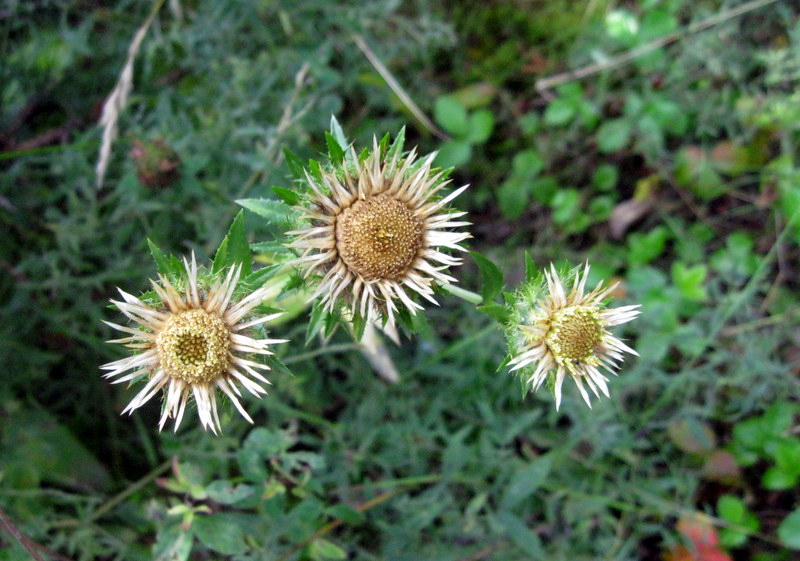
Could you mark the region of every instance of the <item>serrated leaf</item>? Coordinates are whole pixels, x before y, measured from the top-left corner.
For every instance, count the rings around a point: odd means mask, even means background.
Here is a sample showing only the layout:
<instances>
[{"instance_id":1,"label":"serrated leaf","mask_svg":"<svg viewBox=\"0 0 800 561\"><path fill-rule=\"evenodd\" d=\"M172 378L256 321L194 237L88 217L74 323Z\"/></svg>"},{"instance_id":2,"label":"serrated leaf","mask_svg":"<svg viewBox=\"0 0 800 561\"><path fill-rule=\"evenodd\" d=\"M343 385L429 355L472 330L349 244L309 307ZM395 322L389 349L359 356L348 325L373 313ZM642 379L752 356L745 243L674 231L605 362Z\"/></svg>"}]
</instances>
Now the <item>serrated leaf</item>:
<instances>
[{"instance_id":1,"label":"serrated leaf","mask_svg":"<svg viewBox=\"0 0 800 561\"><path fill-rule=\"evenodd\" d=\"M325 138L328 149L329 157L330 161L335 164L339 165L343 162L345 153L343 148L339 144L335 138L329 133L325 131Z\"/></svg>"},{"instance_id":2,"label":"serrated leaf","mask_svg":"<svg viewBox=\"0 0 800 561\"><path fill-rule=\"evenodd\" d=\"M499 267L490 260L477 252L470 251L469 253L478 266L481 279L481 292L484 303L490 303L502 290L504 285L503 274Z\"/></svg>"},{"instance_id":3,"label":"serrated leaf","mask_svg":"<svg viewBox=\"0 0 800 561\"><path fill-rule=\"evenodd\" d=\"M539 268L534 261L526 251L525 256L525 276L526 282L531 282L541 274Z\"/></svg>"},{"instance_id":4,"label":"serrated leaf","mask_svg":"<svg viewBox=\"0 0 800 561\"><path fill-rule=\"evenodd\" d=\"M300 203L300 198L298 194L294 191L286 188L273 185L271 188L282 201L289 205L296 205Z\"/></svg>"},{"instance_id":5,"label":"serrated leaf","mask_svg":"<svg viewBox=\"0 0 800 561\"><path fill-rule=\"evenodd\" d=\"M341 126L335 116L332 115L330 125L330 133L335 141L343 149L341 150L346 150L350 143L349 142Z\"/></svg>"},{"instance_id":6,"label":"serrated leaf","mask_svg":"<svg viewBox=\"0 0 800 561\"><path fill-rule=\"evenodd\" d=\"M287 166L292 177L296 179L302 179L305 177L304 170L305 167L302 161L292 150L285 146L284 145L283 151Z\"/></svg>"},{"instance_id":7,"label":"serrated leaf","mask_svg":"<svg viewBox=\"0 0 800 561\"><path fill-rule=\"evenodd\" d=\"M313 179L320 183L323 183L323 174L322 169L320 163L316 160L309 160L308 165L309 172Z\"/></svg>"},{"instance_id":8,"label":"serrated leaf","mask_svg":"<svg viewBox=\"0 0 800 561\"><path fill-rule=\"evenodd\" d=\"M488 303L488 304L477 306L476 309L494 319L502 324L506 324L510 320L511 312L506 306L495 303Z\"/></svg>"},{"instance_id":9,"label":"serrated leaf","mask_svg":"<svg viewBox=\"0 0 800 561\"><path fill-rule=\"evenodd\" d=\"M366 325L366 320L360 313L356 312L353 317L351 324L354 341L361 341L363 338L364 332Z\"/></svg>"},{"instance_id":10,"label":"serrated leaf","mask_svg":"<svg viewBox=\"0 0 800 561\"><path fill-rule=\"evenodd\" d=\"M244 226L244 215L243 210L239 212L233 221L227 234L220 245L215 255L212 268L212 273L217 273L229 267L236 265L241 264L243 276L249 275L252 271L252 257Z\"/></svg>"},{"instance_id":11,"label":"serrated leaf","mask_svg":"<svg viewBox=\"0 0 800 561\"><path fill-rule=\"evenodd\" d=\"M271 199L238 199L236 203L261 217L266 219L267 223L278 227L284 229L291 225L297 217L296 211L290 207L284 202Z\"/></svg>"},{"instance_id":12,"label":"serrated leaf","mask_svg":"<svg viewBox=\"0 0 800 561\"><path fill-rule=\"evenodd\" d=\"M169 276L172 272L168 258L157 245L148 238L147 242L152 256L156 264L158 271L165 276Z\"/></svg>"},{"instance_id":13,"label":"serrated leaf","mask_svg":"<svg viewBox=\"0 0 800 561\"><path fill-rule=\"evenodd\" d=\"M404 146L405 142L405 126L403 126L397 134L394 139L391 145L388 149L386 157L387 161L391 160L400 155L403 151Z\"/></svg>"}]
</instances>

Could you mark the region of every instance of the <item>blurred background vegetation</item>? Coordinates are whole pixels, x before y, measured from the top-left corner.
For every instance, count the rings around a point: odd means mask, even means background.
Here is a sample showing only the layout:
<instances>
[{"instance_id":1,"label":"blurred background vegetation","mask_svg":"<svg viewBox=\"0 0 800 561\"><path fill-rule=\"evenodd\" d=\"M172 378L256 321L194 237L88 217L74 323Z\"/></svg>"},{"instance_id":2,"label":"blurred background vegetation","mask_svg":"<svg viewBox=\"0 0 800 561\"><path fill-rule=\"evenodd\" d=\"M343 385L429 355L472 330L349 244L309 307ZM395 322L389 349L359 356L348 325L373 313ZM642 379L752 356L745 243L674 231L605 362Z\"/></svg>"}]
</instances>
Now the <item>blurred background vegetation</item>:
<instances>
[{"instance_id":1,"label":"blurred background vegetation","mask_svg":"<svg viewBox=\"0 0 800 561\"><path fill-rule=\"evenodd\" d=\"M130 0L10 0L0 6L0 307L0 515L0 559L149 560L482 560L547 559L790 560L800 548L798 393L798 244L800 240L800 8L793 0L488 0L481 1L169 0L162 2L135 61L134 82L105 181L96 187L100 111L124 64L130 43L155 4ZM176 254L212 255L245 197L272 197L271 185L288 185L282 145L307 158L321 153L332 114L359 145L406 125L408 138L471 187L459 200L474 224L472 246L502 266L509 291L523 276L524 251L539 263L590 260L595 277L622 280L619 298L643 305L641 318L621 333L640 354L611 383L612 397L587 409L569 386L559 413L546 392L520 399L518 382L501 369L505 344L494 320L450 296L428 313L425 334L391 350L403 380L392 386L378 379L360 353L335 352L348 338L336 336L330 348L305 347L302 315L272 329L295 342L278 348L294 375L275 373L269 398L248 404L256 426L228 414L223 437L213 437L186 421L179 434L157 432L158 403L121 418L118 414L136 390L106 384L97 367L121 355L102 342L113 335L99 320L116 317L107 304L116 287L139 294L155 274L146 239ZM250 213L246 224L253 243L279 239L282 228ZM478 269L471 261L455 272L465 287L479 290ZM415 117L409 99L431 123Z\"/></svg>"}]
</instances>

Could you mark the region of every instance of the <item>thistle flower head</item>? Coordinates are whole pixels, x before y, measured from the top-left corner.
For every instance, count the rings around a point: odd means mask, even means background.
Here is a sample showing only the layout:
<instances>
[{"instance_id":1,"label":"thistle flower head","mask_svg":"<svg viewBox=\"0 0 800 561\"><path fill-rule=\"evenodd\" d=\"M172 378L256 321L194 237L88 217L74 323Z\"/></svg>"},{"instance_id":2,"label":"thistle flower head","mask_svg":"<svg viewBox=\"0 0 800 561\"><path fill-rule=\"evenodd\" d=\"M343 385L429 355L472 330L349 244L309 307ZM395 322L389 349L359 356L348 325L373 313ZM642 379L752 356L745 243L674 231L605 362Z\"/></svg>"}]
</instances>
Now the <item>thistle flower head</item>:
<instances>
[{"instance_id":1,"label":"thistle flower head","mask_svg":"<svg viewBox=\"0 0 800 561\"><path fill-rule=\"evenodd\" d=\"M334 163L315 174L306 173L304 180L311 190L301 210L306 226L288 233L295 238L288 246L303 252L293 263L305 270L305 276L317 275L320 280L311 300L319 299L324 311L331 312L339 303L349 307L353 317L359 316L369 321L381 318L393 328L398 310L413 313L424 308L413 299L415 294L435 304L432 285L457 282L444 271L462 261L441 250L465 250L459 243L470 237L467 232L453 231L470 223L457 220L467 213L449 210L447 204L465 190L465 185L440 199L439 193L449 183L444 171L432 169L433 154L419 160L414 149L409 153L402 153L403 136L402 131L392 146L374 141L372 150L358 156L352 146Z\"/></svg>"},{"instance_id":2,"label":"thistle flower head","mask_svg":"<svg viewBox=\"0 0 800 561\"><path fill-rule=\"evenodd\" d=\"M246 329L279 317L280 313L250 319L251 312L269 295L264 287L237 301L234 297L241 272L241 266L234 266L214 280L206 281L199 277L197 264L193 254L191 262L184 260L185 278L172 281L159 274L159 282L150 281L159 301L151 306L141 299L120 290L122 301L111 300L124 315L138 325L131 327L108 322L104 323L130 336L108 342L122 344L138 352L131 356L103 365L104 377L113 379L112 383L121 383L145 376L147 383L122 412L130 413L141 406L162 390L165 397L159 426L161 430L169 417L175 419L175 431L181 423L187 403L194 398L202 426L216 433L221 427L217 409L216 389L227 395L244 419L253 422L240 403L240 385L258 398L267 393L262 384L270 383L259 371L269 370L268 366L247 358L250 354L271 355L270 346L285 341L276 339L255 339L243 333Z\"/></svg>"},{"instance_id":3,"label":"thistle flower head","mask_svg":"<svg viewBox=\"0 0 800 561\"><path fill-rule=\"evenodd\" d=\"M602 303L617 286L604 288L602 281L592 292L584 293L589 270L588 262L583 270L576 268L567 275L568 291L553 266L541 277L523 285L516 294L512 318L506 329L511 359L509 363L511 370L521 375L527 388L534 392L549 378L555 393L556 407L560 408L563 381L568 376L574 380L585 402L591 407L589 395L584 386L584 381L596 396L601 392L608 397L607 377L600 370L614 374L625 353L636 355L636 352L608 331L609 327L631 321L639 314L639 305L608 308Z\"/></svg>"}]
</instances>

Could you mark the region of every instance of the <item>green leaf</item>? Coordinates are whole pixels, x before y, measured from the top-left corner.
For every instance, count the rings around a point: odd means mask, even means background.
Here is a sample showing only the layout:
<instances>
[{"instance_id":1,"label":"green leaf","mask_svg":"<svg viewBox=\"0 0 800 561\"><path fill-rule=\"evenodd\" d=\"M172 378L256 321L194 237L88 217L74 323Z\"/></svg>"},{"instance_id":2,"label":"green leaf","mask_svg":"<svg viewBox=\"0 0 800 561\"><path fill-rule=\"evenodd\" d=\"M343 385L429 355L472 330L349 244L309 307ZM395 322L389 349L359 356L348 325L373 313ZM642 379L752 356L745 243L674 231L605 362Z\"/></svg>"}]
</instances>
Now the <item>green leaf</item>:
<instances>
[{"instance_id":1,"label":"green leaf","mask_svg":"<svg viewBox=\"0 0 800 561\"><path fill-rule=\"evenodd\" d=\"M576 116L576 106L573 100L558 98L548 104L545 110L543 120L545 124L552 127L563 126L569 123Z\"/></svg>"},{"instance_id":2,"label":"green leaf","mask_svg":"<svg viewBox=\"0 0 800 561\"><path fill-rule=\"evenodd\" d=\"M673 282L683 297L689 300L696 301L703 301L707 299L707 293L704 284L707 274L707 265L701 264L690 267L681 262L674 262L671 269Z\"/></svg>"},{"instance_id":3,"label":"green leaf","mask_svg":"<svg viewBox=\"0 0 800 561\"><path fill-rule=\"evenodd\" d=\"M575 219L580 213L580 196L578 191L573 188L566 188L557 191L554 195L551 201L551 206L553 210L552 218L556 224L563 225Z\"/></svg>"},{"instance_id":4,"label":"green leaf","mask_svg":"<svg viewBox=\"0 0 800 561\"><path fill-rule=\"evenodd\" d=\"M525 278L526 282L531 282L540 275L540 270L534 261L526 251L525 253Z\"/></svg>"},{"instance_id":5,"label":"green leaf","mask_svg":"<svg viewBox=\"0 0 800 561\"><path fill-rule=\"evenodd\" d=\"M347 558L347 553L341 548L331 542L321 538L316 538L308 545L308 554L311 559L315 561L322 561L331 559L335 560Z\"/></svg>"},{"instance_id":6,"label":"green leaf","mask_svg":"<svg viewBox=\"0 0 800 561\"><path fill-rule=\"evenodd\" d=\"M249 275L252 271L252 257L244 226L244 214L241 210L234 219L227 234L216 252L212 268L212 273L217 273L231 266L242 264L242 276Z\"/></svg>"},{"instance_id":7,"label":"green leaf","mask_svg":"<svg viewBox=\"0 0 800 561\"><path fill-rule=\"evenodd\" d=\"M350 143L349 142L341 126L335 116L331 115L330 130L331 128L330 134L332 135L333 139L339 146L342 150L346 150Z\"/></svg>"},{"instance_id":8,"label":"green leaf","mask_svg":"<svg viewBox=\"0 0 800 561\"><path fill-rule=\"evenodd\" d=\"M546 205L551 205L555 194L559 191L559 187L558 183L554 177L547 175L549 176L538 177L530 184L530 191L533 195L534 199L541 204Z\"/></svg>"},{"instance_id":9,"label":"green leaf","mask_svg":"<svg viewBox=\"0 0 800 561\"><path fill-rule=\"evenodd\" d=\"M387 150L386 159L391 160L398 156L402 153L404 147L405 139L405 126L400 129L394 140Z\"/></svg>"},{"instance_id":10,"label":"green leaf","mask_svg":"<svg viewBox=\"0 0 800 561\"><path fill-rule=\"evenodd\" d=\"M605 121L599 128L596 133L598 149L601 153L610 153L618 151L624 148L630 141L632 130L631 122L626 119L615 119Z\"/></svg>"},{"instance_id":11,"label":"green leaf","mask_svg":"<svg viewBox=\"0 0 800 561\"><path fill-rule=\"evenodd\" d=\"M344 150L330 133L325 132L325 137L328 149L330 161L336 165L339 165L343 162L345 154Z\"/></svg>"},{"instance_id":12,"label":"green leaf","mask_svg":"<svg viewBox=\"0 0 800 561\"><path fill-rule=\"evenodd\" d=\"M491 112L485 109L476 111L469 117L469 124L467 138L468 143L481 144L487 141L491 135L494 127L494 118Z\"/></svg>"},{"instance_id":13,"label":"green leaf","mask_svg":"<svg viewBox=\"0 0 800 561\"><path fill-rule=\"evenodd\" d=\"M192 526L197 538L207 547L221 554L230 555L242 553L248 549L244 539L244 534L237 516L230 513L219 513L209 516L195 516Z\"/></svg>"},{"instance_id":14,"label":"green leaf","mask_svg":"<svg viewBox=\"0 0 800 561\"><path fill-rule=\"evenodd\" d=\"M266 219L267 223L278 227L282 229L289 227L297 218L297 212L284 202L271 199L240 199L235 202L250 211Z\"/></svg>"},{"instance_id":15,"label":"green leaf","mask_svg":"<svg viewBox=\"0 0 800 561\"><path fill-rule=\"evenodd\" d=\"M782 521L777 530L777 534L780 540L788 547L796 550L800 549L800 508L797 508Z\"/></svg>"},{"instance_id":16,"label":"green leaf","mask_svg":"<svg viewBox=\"0 0 800 561\"><path fill-rule=\"evenodd\" d=\"M800 441L796 438L791 438L787 437L780 442L775 450L774 455L776 466L783 470L796 475L800 475Z\"/></svg>"},{"instance_id":17,"label":"green leaf","mask_svg":"<svg viewBox=\"0 0 800 561\"><path fill-rule=\"evenodd\" d=\"M541 172L544 167L545 162L541 155L536 150L530 149L519 151L514 157L512 163L513 174L521 179L530 180L534 178Z\"/></svg>"},{"instance_id":18,"label":"green leaf","mask_svg":"<svg viewBox=\"0 0 800 561\"><path fill-rule=\"evenodd\" d=\"M504 305L493 303L487 303L489 304L480 305L476 307L477 310L487 315L502 324L505 324L509 322L511 317L511 310Z\"/></svg>"},{"instance_id":19,"label":"green leaf","mask_svg":"<svg viewBox=\"0 0 800 561\"><path fill-rule=\"evenodd\" d=\"M353 508L346 504L342 503L333 506L327 509L327 514L333 518L341 520L347 524L354 525L360 525L365 519L365 515L361 512Z\"/></svg>"},{"instance_id":20,"label":"green leaf","mask_svg":"<svg viewBox=\"0 0 800 561\"><path fill-rule=\"evenodd\" d=\"M435 158L435 164L439 167L445 168L456 167L463 165L470 159L472 148L470 144L461 140L451 140L444 143L439 149Z\"/></svg>"},{"instance_id":21,"label":"green leaf","mask_svg":"<svg viewBox=\"0 0 800 561\"><path fill-rule=\"evenodd\" d=\"M499 188L497 194L499 208L504 217L509 220L515 220L519 218L528 207L529 203L530 193L528 184L524 181L512 175Z\"/></svg>"},{"instance_id":22,"label":"green leaf","mask_svg":"<svg viewBox=\"0 0 800 561\"><path fill-rule=\"evenodd\" d=\"M793 424L793 419L798 409L797 404L786 402L778 402L771 405L764 413L762 417L762 425L764 430L772 436L776 436L788 430Z\"/></svg>"},{"instance_id":23,"label":"green leaf","mask_svg":"<svg viewBox=\"0 0 800 561\"><path fill-rule=\"evenodd\" d=\"M764 472L761 482L764 488L772 490L781 490L794 488L797 484L798 478L797 474L787 470L785 470L777 466L772 466Z\"/></svg>"},{"instance_id":24,"label":"green leaf","mask_svg":"<svg viewBox=\"0 0 800 561\"><path fill-rule=\"evenodd\" d=\"M745 528L748 532L733 528L722 528L719 532L721 543L727 547L738 547L746 542L750 534L758 531L759 525L757 518L749 511L743 501L732 495L727 494L720 497L717 504L717 511L720 517L733 525Z\"/></svg>"},{"instance_id":25,"label":"green leaf","mask_svg":"<svg viewBox=\"0 0 800 561\"><path fill-rule=\"evenodd\" d=\"M304 171L305 167L301 159L288 147L284 146L283 151L287 166L292 177L296 179L303 179L305 175Z\"/></svg>"},{"instance_id":26,"label":"green leaf","mask_svg":"<svg viewBox=\"0 0 800 561\"><path fill-rule=\"evenodd\" d=\"M215 502L222 504L234 504L238 502L249 498L255 496L255 491L252 486L244 484L233 485L229 480L217 480L206 486L205 490L209 498Z\"/></svg>"},{"instance_id":27,"label":"green leaf","mask_svg":"<svg viewBox=\"0 0 800 561\"><path fill-rule=\"evenodd\" d=\"M513 509L524 501L538 489L550 473L552 462L552 457L548 454L535 460L529 465L514 475L505 489L501 503L502 510L509 510Z\"/></svg>"},{"instance_id":28,"label":"green leaf","mask_svg":"<svg viewBox=\"0 0 800 561\"><path fill-rule=\"evenodd\" d=\"M154 242L147 238L147 242L151 252L151 254L156 264L158 271L165 276L170 276L173 272L168 259L162 251Z\"/></svg>"},{"instance_id":29,"label":"green leaf","mask_svg":"<svg viewBox=\"0 0 800 561\"><path fill-rule=\"evenodd\" d=\"M603 164L598 167L593 175L593 185L596 190L605 192L614 190L619 180L619 172L616 166L608 164Z\"/></svg>"},{"instance_id":30,"label":"green leaf","mask_svg":"<svg viewBox=\"0 0 800 561\"><path fill-rule=\"evenodd\" d=\"M481 279L481 293L485 304L491 302L502 290L504 285L503 274L499 267L490 260L477 252L469 251L470 254L478 266Z\"/></svg>"},{"instance_id":31,"label":"green leaf","mask_svg":"<svg viewBox=\"0 0 800 561\"><path fill-rule=\"evenodd\" d=\"M300 198L298 194L294 191L286 188L273 185L271 188L282 201L289 205L296 205L300 203Z\"/></svg>"},{"instance_id":32,"label":"green leaf","mask_svg":"<svg viewBox=\"0 0 800 561\"><path fill-rule=\"evenodd\" d=\"M185 561L189 558L192 548L194 536L192 530L184 531L181 524L179 523L173 525L167 526L158 532L152 553L154 561Z\"/></svg>"},{"instance_id":33,"label":"green leaf","mask_svg":"<svg viewBox=\"0 0 800 561\"><path fill-rule=\"evenodd\" d=\"M633 265L643 265L649 263L663 253L670 235L669 229L660 224L645 234L634 232L628 236L628 243L629 247L628 260Z\"/></svg>"},{"instance_id":34,"label":"green leaf","mask_svg":"<svg viewBox=\"0 0 800 561\"><path fill-rule=\"evenodd\" d=\"M454 98L450 96L441 96L436 99L434 106L434 118L448 133L457 138L466 138L469 132L469 126L466 108Z\"/></svg>"},{"instance_id":35,"label":"green leaf","mask_svg":"<svg viewBox=\"0 0 800 561\"><path fill-rule=\"evenodd\" d=\"M540 538L526 526L523 521L508 511L501 511L495 515L494 519L499 526L506 532L509 537L518 547L531 556L532 559L545 559L545 555Z\"/></svg>"},{"instance_id":36,"label":"green leaf","mask_svg":"<svg viewBox=\"0 0 800 561\"><path fill-rule=\"evenodd\" d=\"M535 111L531 111L521 116L518 123L524 136L532 136L536 133L539 127L539 123L540 119L538 113Z\"/></svg>"}]
</instances>

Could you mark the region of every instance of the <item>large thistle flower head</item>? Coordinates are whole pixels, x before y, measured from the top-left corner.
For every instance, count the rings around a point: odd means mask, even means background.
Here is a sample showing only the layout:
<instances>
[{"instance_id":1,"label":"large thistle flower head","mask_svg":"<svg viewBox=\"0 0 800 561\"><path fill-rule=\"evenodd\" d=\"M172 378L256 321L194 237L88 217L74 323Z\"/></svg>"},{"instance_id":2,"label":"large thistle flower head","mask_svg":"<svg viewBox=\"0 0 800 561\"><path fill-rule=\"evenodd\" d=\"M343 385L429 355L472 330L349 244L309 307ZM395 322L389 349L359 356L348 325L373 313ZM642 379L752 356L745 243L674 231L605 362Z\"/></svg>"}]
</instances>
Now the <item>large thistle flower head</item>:
<instances>
[{"instance_id":1,"label":"large thistle flower head","mask_svg":"<svg viewBox=\"0 0 800 561\"><path fill-rule=\"evenodd\" d=\"M555 394L556 408L560 408L563 381L568 377L574 380L585 402L591 407L590 397L584 384L598 397L601 392L608 397L608 379L602 371L614 374L625 353L637 355L635 351L609 331L610 327L632 321L639 313L639 304L607 309L604 302L617 286L604 287L602 282L591 292L584 292L590 267L587 262L586 267L573 269L562 279L552 265L549 271L523 284L515 295L511 320L506 329L511 359L509 363L512 371L520 375L526 388L535 392L547 379Z\"/></svg>"},{"instance_id":2,"label":"large thistle flower head","mask_svg":"<svg viewBox=\"0 0 800 561\"><path fill-rule=\"evenodd\" d=\"M216 397L217 388L226 395L245 419L253 423L240 401L242 387L258 398L267 393L262 384L269 383L262 373L270 367L247 357L254 355L271 355L270 346L285 341L277 339L257 339L246 334L249 329L278 317L281 313L252 318L252 312L268 295L266 286L238 300L234 297L242 270L242 265L232 266L215 277L200 276L194 254L190 262L184 259L184 278L171 279L159 274L159 282L150 281L158 301L151 304L119 289L123 301L111 301L135 326L104 322L111 327L130 336L108 342L122 344L137 352L131 356L103 365L104 377L120 383L144 377L147 383L122 412L131 413L162 391L164 398L159 426L161 430L168 418L174 418L176 431L181 422L188 402L193 398L203 427L216 433L221 430Z\"/></svg>"},{"instance_id":3,"label":"large thistle flower head","mask_svg":"<svg viewBox=\"0 0 800 561\"><path fill-rule=\"evenodd\" d=\"M467 213L450 210L448 204L465 190L464 186L442 197L441 192L449 183L445 171L433 169L433 155L418 159L415 149L408 153L402 151L404 136L402 130L391 146L386 137L358 155L352 147L342 149L338 158L331 156L331 164L312 173L306 171L304 179L310 189L301 210L306 226L288 233L295 237L289 246L302 252L294 264L305 269L305 276L319 276L319 285L310 300L318 299L325 312L331 312L340 304L347 306L352 317L360 317L370 321L381 319L393 329L398 312L413 314L424 308L416 301L415 295L435 304L433 285L455 283L455 279L446 273L448 268L460 264L461 260L449 254L449 250L464 251L460 244L471 235L458 229L470 223L458 220Z\"/></svg>"}]
</instances>

